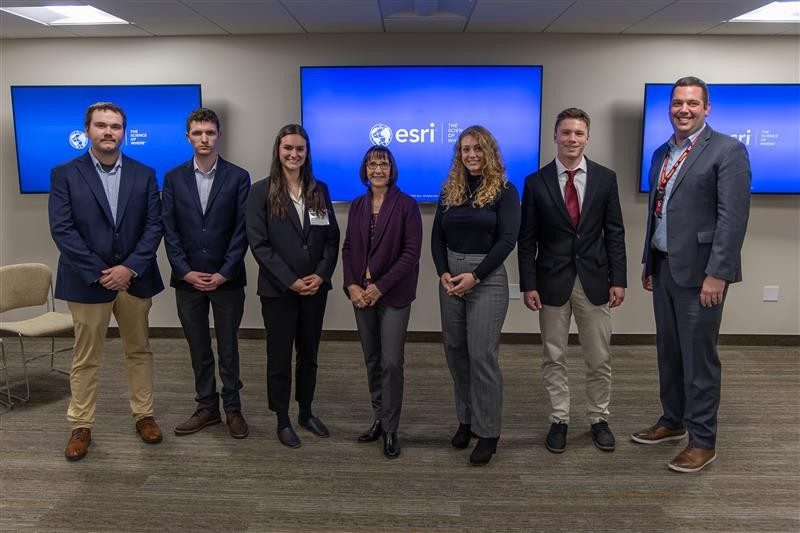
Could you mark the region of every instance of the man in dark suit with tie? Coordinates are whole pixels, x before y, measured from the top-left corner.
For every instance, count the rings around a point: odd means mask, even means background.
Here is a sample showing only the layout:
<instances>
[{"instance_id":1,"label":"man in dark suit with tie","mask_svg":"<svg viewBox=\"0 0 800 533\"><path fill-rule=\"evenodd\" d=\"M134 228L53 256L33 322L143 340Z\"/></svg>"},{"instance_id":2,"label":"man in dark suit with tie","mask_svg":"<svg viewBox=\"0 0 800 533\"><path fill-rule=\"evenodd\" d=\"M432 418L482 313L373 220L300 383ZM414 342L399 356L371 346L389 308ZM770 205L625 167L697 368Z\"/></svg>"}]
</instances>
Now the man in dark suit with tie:
<instances>
[{"instance_id":1,"label":"man in dark suit with tie","mask_svg":"<svg viewBox=\"0 0 800 533\"><path fill-rule=\"evenodd\" d=\"M728 284L741 281L741 251L749 214L751 171L746 147L738 140L712 130L704 120L711 110L706 83L695 76L677 80L672 89L669 113L674 135L653 154L650 170L650 191L647 228L644 245L642 282L645 289L652 292L657 334L657 344L662 415L656 424L632 435L633 442L649 444L682 439L689 432L689 445L667 464L670 469L681 472L697 472L714 461L720 393L721 368L716 346Z\"/></svg>"},{"instance_id":2,"label":"man in dark suit with tie","mask_svg":"<svg viewBox=\"0 0 800 533\"><path fill-rule=\"evenodd\" d=\"M153 357L148 338L148 318L152 296L164 289L156 261L156 253L162 234L159 191L153 170L121 153L120 148L125 134L126 118L124 111L113 103L99 102L88 107L85 117L85 131L92 145L86 154L52 169L48 211L51 235L60 252L54 297L66 300L74 319L75 343L70 379L71 399L67 414L72 430L65 452L67 460L81 460L87 453L94 421L98 376L103 347L111 314L116 317L123 346L129 386L129 400L137 431L144 442L154 444L162 441L162 434L153 416Z\"/></svg>"},{"instance_id":3,"label":"man in dark suit with tie","mask_svg":"<svg viewBox=\"0 0 800 533\"><path fill-rule=\"evenodd\" d=\"M590 117L581 109L569 108L557 115L554 137L558 156L550 163L526 179L522 202L522 216L518 252L521 289L524 293L524 304L533 311L538 311L543 346L542 359L542 377L551 406L550 417L551 425L545 443L547 450L559 454L565 451L570 405L566 358L571 316L575 318L586 364L586 407L594 444L601 450L614 451L615 440L607 422L611 394L610 309L623 303L626 284L626 257L623 222L619 199L616 175L613 171L585 158L583 154L589 139Z\"/></svg>"},{"instance_id":4,"label":"man in dark suit with tie","mask_svg":"<svg viewBox=\"0 0 800 533\"><path fill-rule=\"evenodd\" d=\"M163 194L163 218L166 250L172 268L171 283L175 290L178 314L189 346L195 381L197 409L189 418L174 428L175 435L188 435L221 421L209 324L209 306L213 312L222 400L229 432L233 438L245 438L250 430L241 412L238 332L244 308L246 277L244 259L247 248L245 212L250 183L249 173L218 155L218 143L222 135L218 116L211 109L201 108L192 112L186 121L186 136L194 151L193 158L168 172L165 176Z\"/></svg>"}]
</instances>

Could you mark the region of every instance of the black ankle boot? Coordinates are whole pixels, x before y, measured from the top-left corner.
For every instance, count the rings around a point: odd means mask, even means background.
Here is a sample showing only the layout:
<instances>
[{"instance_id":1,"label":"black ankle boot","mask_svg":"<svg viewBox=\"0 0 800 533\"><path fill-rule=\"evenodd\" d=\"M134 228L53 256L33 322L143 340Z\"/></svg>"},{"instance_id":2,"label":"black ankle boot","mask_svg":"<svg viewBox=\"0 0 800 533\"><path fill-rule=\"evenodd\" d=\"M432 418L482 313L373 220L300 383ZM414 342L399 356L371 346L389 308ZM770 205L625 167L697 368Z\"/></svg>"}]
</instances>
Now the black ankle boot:
<instances>
[{"instance_id":1,"label":"black ankle boot","mask_svg":"<svg viewBox=\"0 0 800 533\"><path fill-rule=\"evenodd\" d=\"M392 432L388 433L384 432L383 435L383 452L386 458L390 459L394 459L400 456L401 452L401 448L399 442L396 432Z\"/></svg>"},{"instance_id":2,"label":"black ankle boot","mask_svg":"<svg viewBox=\"0 0 800 533\"><path fill-rule=\"evenodd\" d=\"M453 436L451 440L451 445L455 448L460 449L464 449L468 447L470 443L471 437L476 436L472 433L470 424L466 424L460 423L458 428L456 432Z\"/></svg>"},{"instance_id":3,"label":"black ankle boot","mask_svg":"<svg viewBox=\"0 0 800 533\"><path fill-rule=\"evenodd\" d=\"M492 457L496 452L497 443L500 437L490 438L479 437L478 442L470 456L470 464L472 465L481 466L489 463Z\"/></svg>"}]
</instances>

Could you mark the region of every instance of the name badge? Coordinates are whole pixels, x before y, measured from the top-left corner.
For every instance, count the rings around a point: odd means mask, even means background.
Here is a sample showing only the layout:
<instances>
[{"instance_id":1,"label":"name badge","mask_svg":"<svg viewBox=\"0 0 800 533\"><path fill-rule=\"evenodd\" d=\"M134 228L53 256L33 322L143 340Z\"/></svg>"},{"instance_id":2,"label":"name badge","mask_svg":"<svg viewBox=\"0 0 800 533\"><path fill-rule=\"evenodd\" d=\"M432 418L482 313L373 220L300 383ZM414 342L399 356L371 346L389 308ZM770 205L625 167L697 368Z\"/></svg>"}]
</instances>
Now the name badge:
<instances>
[{"instance_id":1,"label":"name badge","mask_svg":"<svg viewBox=\"0 0 800 533\"><path fill-rule=\"evenodd\" d=\"M328 216L326 211L323 211L320 215L309 211L309 218L311 226L329 226L329 221Z\"/></svg>"}]
</instances>

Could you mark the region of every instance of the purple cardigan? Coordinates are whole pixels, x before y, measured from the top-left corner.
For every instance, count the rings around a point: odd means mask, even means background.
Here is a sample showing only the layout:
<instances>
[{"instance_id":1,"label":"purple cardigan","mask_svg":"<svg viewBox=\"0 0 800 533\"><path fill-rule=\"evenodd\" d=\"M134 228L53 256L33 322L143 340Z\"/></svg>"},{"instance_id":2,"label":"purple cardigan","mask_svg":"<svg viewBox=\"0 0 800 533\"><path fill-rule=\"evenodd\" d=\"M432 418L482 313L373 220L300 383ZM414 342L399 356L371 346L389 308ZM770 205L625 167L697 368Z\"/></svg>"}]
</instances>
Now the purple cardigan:
<instances>
[{"instance_id":1,"label":"purple cardigan","mask_svg":"<svg viewBox=\"0 0 800 533\"><path fill-rule=\"evenodd\" d=\"M350 207L346 232L342 250L344 289L346 296L348 286L352 284L360 285L368 263L372 279L383 295L380 300L391 307L402 307L409 304L415 299L419 270L422 236L422 222L419 208L415 200L401 191L396 185L389 188L378 215L373 240L373 248L368 258L369 232L372 209L372 190L354 200Z\"/></svg>"}]
</instances>

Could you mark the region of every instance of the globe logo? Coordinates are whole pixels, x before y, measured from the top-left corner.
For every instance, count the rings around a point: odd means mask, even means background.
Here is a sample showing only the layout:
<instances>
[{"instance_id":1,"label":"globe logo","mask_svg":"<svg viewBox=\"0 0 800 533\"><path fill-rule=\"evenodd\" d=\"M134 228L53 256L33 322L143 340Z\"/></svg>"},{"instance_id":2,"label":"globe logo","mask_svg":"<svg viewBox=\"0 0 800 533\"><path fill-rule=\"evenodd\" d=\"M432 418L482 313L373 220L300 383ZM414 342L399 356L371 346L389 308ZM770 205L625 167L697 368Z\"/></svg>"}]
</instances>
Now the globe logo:
<instances>
[{"instance_id":1,"label":"globe logo","mask_svg":"<svg viewBox=\"0 0 800 533\"><path fill-rule=\"evenodd\" d=\"M388 146L392 139L392 131L390 127L384 124L379 123L372 126L369 133L370 140L374 146Z\"/></svg>"},{"instance_id":2,"label":"globe logo","mask_svg":"<svg viewBox=\"0 0 800 533\"><path fill-rule=\"evenodd\" d=\"M75 149L82 149L86 147L88 143L88 140L85 132L80 130L75 130L70 133L68 137L69 144Z\"/></svg>"}]
</instances>

